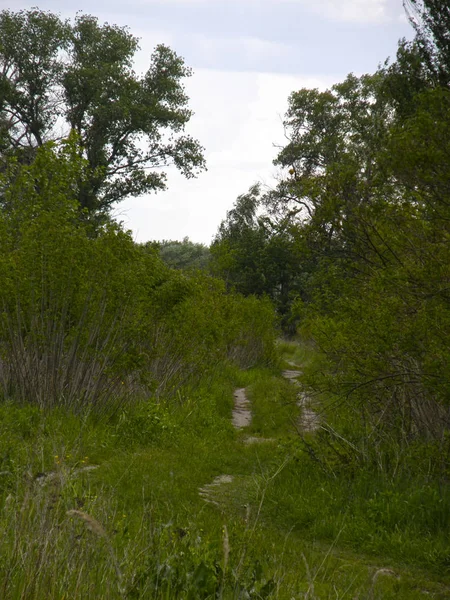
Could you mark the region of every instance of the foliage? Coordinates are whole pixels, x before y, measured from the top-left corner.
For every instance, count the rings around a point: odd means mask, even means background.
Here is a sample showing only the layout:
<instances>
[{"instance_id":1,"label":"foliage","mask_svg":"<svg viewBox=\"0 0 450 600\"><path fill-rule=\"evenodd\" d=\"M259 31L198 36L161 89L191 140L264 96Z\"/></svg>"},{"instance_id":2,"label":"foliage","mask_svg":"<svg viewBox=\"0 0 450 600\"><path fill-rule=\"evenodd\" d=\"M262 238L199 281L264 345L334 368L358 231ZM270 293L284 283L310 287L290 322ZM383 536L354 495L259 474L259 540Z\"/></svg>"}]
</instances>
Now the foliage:
<instances>
[{"instance_id":1,"label":"foliage","mask_svg":"<svg viewBox=\"0 0 450 600\"><path fill-rule=\"evenodd\" d=\"M73 129L80 138L80 149L90 168L88 176L79 182L77 198L81 206L93 214L108 211L113 204L130 195L138 195L166 188L166 175L160 169L173 164L188 178L205 168L200 144L182 131L192 114L187 106L188 100L181 81L192 74L181 58L164 44L157 46L150 60L150 65L145 75L137 76L132 69L132 61L139 41L125 28L107 24L100 25L94 16L78 14L73 23L59 19L57 15L36 9L14 12L5 10L0 13L0 62L2 74L0 80L0 117L3 161L10 155L18 156L21 162L29 162L45 141L60 139L62 127L66 136Z\"/></svg>"},{"instance_id":2,"label":"foliage","mask_svg":"<svg viewBox=\"0 0 450 600\"><path fill-rule=\"evenodd\" d=\"M306 460L299 466L300 451L284 404L292 398L284 382L265 369L242 373L234 369L219 370L213 381L205 381L181 408L165 404L154 410L146 403L128 408L107 421L62 410L43 411L33 406L0 405L0 498L3 508L0 517L0 588L4 599L20 597L73 598L213 598L289 598L370 597L388 599L445 598L447 593L445 566L446 538L435 529L439 519L449 520L445 494L440 500L431 485L399 490L375 480L336 482ZM230 417L232 391L236 385L252 385L252 403L256 412L264 411L271 393L278 398L272 407L281 443L279 448L273 443L248 446L231 430ZM199 497L198 489L219 473L236 473L234 484L220 494L220 509ZM364 550L357 554L335 546L342 540ZM275 433L271 423L258 424L262 436ZM327 542L309 541L316 531ZM369 502L364 502L364 491L370 489ZM338 533L344 519L348 528ZM286 464L286 449L293 459Z\"/></svg>"},{"instance_id":3,"label":"foliage","mask_svg":"<svg viewBox=\"0 0 450 600\"><path fill-rule=\"evenodd\" d=\"M298 323L304 339L312 341L322 358L307 367L305 381L313 393L325 393L343 411L350 407L364 431L364 443L380 456L388 444L395 444L401 457L416 440L442 442L450 426L448 406L450 383L448 339L446 333L450 326L448 287L450 257L448 252L449 230L449 91L443 78L448 67L448 9L445 3L426 0L414 3L422 20L413 43L400 42L397 61L390 65L388 61L373 74L357 77L352 74L326 91L303 89L291 93L284 124L287 143L273 162L282 169L277 187L261 195L257 187L240 199L219 230L218 240L212 250L224 276L251 291L274 293L269 284L272 266L265 250L279 233L293 260L281 254L280 261L294 275L288 307L289 321ZM370 465L374 456L364 448L362 458Z\"/></svg>"},{"instance_id":4,"label":"foliage","mask_svg":"<svg viewBox=\"0 0 450 600\"><path fill-rule=\"evenodd\" d=\"M134 353L128 337L138 295L130 291L137 285L137 271L128 268L137 258L137 251L129 235L115 225L107 225L97 237L91 237L89 225L79 223L76 190L84 172L85 161L79 157L76 139L57 147L43 146L30 166L21 166L11 161L8 171L3 178L5 204L9 207L0 214L1 248L0 272L3 284L1 292L2 364L2 396L37 402L41 405L99 403L118 394L126 374L126 362ZM130 369L129 377L133 378L134 369ZM152 276L158 278L157 270Z\"/></svg>"},{"instance_id":5,"label":"foliage","mask_svg":"<svg viewBox=\"0 0 450 600\"><path fill-rule=\"evenodd\" d=\"M158 249L161 258L171 268L186 270L190 269L199 269L206 270L209 264L210 258L210 252L208 247L202 244L193 242L186 236L182 241L170 240L165 240L161 242L148 242L147 245L151 245Z\"/></svg>"},{"instance_id":6,"label":"foliage","mask_svg":"<svg viewBox=\"0 0 450 600\"><path fill-rule=\"evenodd\" d=\"M319 376L314 384L356 405L374 430L370 435L374 441L378 435L393 435L406 444L416 435L440 438L449 425L447 417L447 393L449 382L447 363L448 346L444 334L449 322L447 290L448 272L447 162L448 94L440 89L421 95L415 114L402 123L391 127L389 137L377 155L377 162L386 178L372 190L372 195L352 211L352 221L332 239L341 253L323 261L315 276L316 291L311 305L297 305L303 317L305 334L311 334L326 357L325 378ZM314 232L314 224L312 220L306 227L306 231ZM385 427L390 433L381 434Z\"/></svg>"},{"instance_id":7,"label":"foliage","mask_svg":"<svg viewBox=\"0 0 450 600\"><path fill-rule=\"evenodd\" d=\"M404 4L408 14L410 22L416 31L416 38L422 59L438 86L448 86L450 82L450 45L448 34L450 27L450 14L448 3L444 0L404 0Z\"/></svg>"},{"instance_id":8,"label":"foliage","mask_svg":"<svg viewBox=\"0 0 450 600\"><path fill-rule=\"evenodd\" d=\"M292 297L304 289L302 277L303 273L299 248L288 227L276 227L267 216L260 214L262 198L260 186L253 186L248 193L238 198L233 209L227 213L227 218L221 224L211 248L211 271L224 279L229 289L234 289L247 296L252 295L259 297L266 295L272 300L282 318L283 328L289 328L289 310Z\"/></svg>"},{"instance_id":9,"label":"foliage","mask_svg":"<svg viewBox=\"0 0 450 600\"><path fill-rule=\"evenodd\" d=\"M11 160L2 181L5 208L0 214L1 341L0 350L1 396L45 406L64 404L75 409L93 405L109 410L133 397L173 394L229 357L250 365L271 359L273 344L273 321L271 307L253 302L250 312L244 299L227 295L221 283L206 275L188 275L169 269L151 248L140 247L116 224L107 224L93 236L90 223L78 220L77 188L86 175L86 160L80 156L78 140L74 134L66 143L42 146L29 166Z\"/></svg>"},{"instance_id":10,"label":"foliage","mask_svg":"<svg viewBox=\"0 0 450 600\"><path fill-rule=\"evenodd\" d=\"M330 597L409 598L448 597L450 506L449 371L449 184L450 96L446 85L439 86L432 67L445 74L441 35L427 20L428 47L419 36L413 45L401 43L396 63L359 78L352 75L326 92L302 89L291 94L285 126L289 141L276 160L283 171L276 189L263 194L256 186L240 198L221 226L211 251L218 280L203 270L170 269L153 244L137 245L119 225L78 218L90 211L109 207L107 195L119 179L105 179L92 196L99 205L79 202L104 173L104 149L113 150L112 129L93 130L114 112L114 104L104 102L90 67L102 58L94 49L109 41L118 58L97 66L103 83L132 122L134 113L115 85L152 87L147 77L137 81L128 69L136 41L124 29L98 25L93 17L79 17L73 26L38 10L0 16L1 52L28 65L27 58L39 56L33 73L10 66L16 88L5 77L0 137L2 156L0 230L0 483L0 588L2 597L215 598L326 598ZM321 416L317 433L302 429L302 407L296 387L276 376L277 357L273 303L288 319L297 319L306 344L299 350L292 342L277 345L289 365L300 361L302 394ZM161 49L162 64L153 72L164 98L152 105L162 122L184 107L179 85L183 64ZM230 415L235 387L246 387L253 411L252 438L232 429ZM59 106L60 92L75 126L67 141L46 143L53 126L51 107ZM33 92L42 122L26 98L37 71L44 83ZM198 494L222 473L235 477L204 496ZM196 247L186 240L175 245L185 260ZM435 3L424 0L422 18L433 19ZM87 81L93 96L81 111L84 92L79 81ZM8 123L5 113L17 99L16 118ZM15 33L24 49L6 43ZM172 88L163 72L173 65ZM66 52L69 60L61 70L60 56Z\"/></svg>"}]
</instances>

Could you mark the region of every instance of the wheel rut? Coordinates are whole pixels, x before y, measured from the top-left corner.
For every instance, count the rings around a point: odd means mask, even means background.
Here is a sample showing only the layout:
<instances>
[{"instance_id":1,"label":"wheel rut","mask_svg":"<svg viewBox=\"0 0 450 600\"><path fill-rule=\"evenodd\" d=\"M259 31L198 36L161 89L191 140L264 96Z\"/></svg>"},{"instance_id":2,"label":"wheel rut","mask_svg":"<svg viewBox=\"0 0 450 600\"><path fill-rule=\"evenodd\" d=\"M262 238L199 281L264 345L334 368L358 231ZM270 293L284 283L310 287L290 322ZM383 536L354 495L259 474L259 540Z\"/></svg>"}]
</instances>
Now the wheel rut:
<instances>
[{"instance_id":1,"label":"wheel rut","mask_svg":"<svg viewBox=\"0 0 450 600\"><path fill-rule=\"evenodd\" d=\"M300 390L297 394L297 404L301 409L301 414L297 424L298 429L300 433L308 433L315 432L320 426L320 417L314 409L314 404L310 396L304 390ZM282 375L294 385L300 387L301 385L297 378L302 375L302 371L295 369L288 369L283 371ZM294 363L288 363L295 367Z\"/></svg>"},{"instance_id":2,"label":"wheel rut","mask_svg":"<svg viewBox=\"0 0 450 600\"><path fill-rule=\"evenodd\" d=\"M243 430L251 425L252 418L251 405L247 395L247 388L237 388L234 392L234 405L232 413L232 424L237 431ZM223 474L214 478L212 482L206 484L199 489L199 496L207 503L218 507L222 506L220 500L224 501L225 491L235 479L233 475L227 474ZM246 445L266 443L275 441L274 439L251 436L246 436L242 438L242 442Z\"/></svg>"},{"instance_id":3,"label":"wheel rut","mask_svg":"<svg viewBox=\"0 0 450 600\"><path fill-rule=\"evenodd\" d=\"M213 479L210 483L206 484L199 489L199 496L207 503L220 507L226 495L225 489L228 489L235 479L233 475L227 474L221 474ZM246 388L237 388L234 392L234 405L232 413L232 423L235 429L239 431L244 430L251 425L252 417L251 404L248 397ZM299 433L308 433L316 431L320 425L320 420L319 416L313 407L311 399L303 390L299 390L297 394L297 404L301 409L301 413L297 425ZM283 377L289 381L294 385L300 387L301 385L298 379L303 373L297 368L287 369L282 372ZM244 436L241 441L246 445L275 442L275 439L252 436ZM298 367L294 363L290 363L292 367Z\"/></svg>"},{"instance_id":4,"label":"wheel rut","mask_svg":"<svg viewBox=\"0 0 450 600\"><path fill-rule=\"evenodd\" d=\"M232 422L234 427L239 430L244 428L250 426L252 418L251 407L250 403L247 397L246 388L237 388L234 393L234 406L232 414Z\"/></svg>"}]
</instances>

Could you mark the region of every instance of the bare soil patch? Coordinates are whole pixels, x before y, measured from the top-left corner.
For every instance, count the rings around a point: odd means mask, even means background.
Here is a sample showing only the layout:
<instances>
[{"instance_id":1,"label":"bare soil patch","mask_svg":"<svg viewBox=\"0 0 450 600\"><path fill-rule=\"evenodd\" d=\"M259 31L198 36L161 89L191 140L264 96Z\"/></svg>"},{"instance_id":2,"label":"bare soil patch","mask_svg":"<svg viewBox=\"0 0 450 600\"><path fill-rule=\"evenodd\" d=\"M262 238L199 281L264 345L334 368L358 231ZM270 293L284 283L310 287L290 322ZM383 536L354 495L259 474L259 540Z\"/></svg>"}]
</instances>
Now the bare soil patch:
<instances>
[{"instance_id":1,"label":"bare soil patch","mask_svg":"<svg viewBox=\"0 0 450 600\"><path fill-rule=\"evenodd\" d=\"M301 415L298 424L299 431L305 433L314 432L320 427L320 418L316 411L314 410L312 401L308 394L303 391L299 391L297 395L297 403L301 410ZM295 385L299 386L301 385L297 378L303 373L300 370L288 369L283 371L283 376ZM288 364L295 366L292 362Z\"/></svg>"},{"instance_id":2,"label":"bare soil patch","mask_svg":"<svg viewBox=\"0 0 450 600\"><path fill-rule=\"evenodd\" d=\"M232 420L233 426L237 429L241 429L247 427L251 424L252 416L250 405L247 397L245 388L237 388L234 393L234 407L232 415Z\"/></svg>"}]
</instances>

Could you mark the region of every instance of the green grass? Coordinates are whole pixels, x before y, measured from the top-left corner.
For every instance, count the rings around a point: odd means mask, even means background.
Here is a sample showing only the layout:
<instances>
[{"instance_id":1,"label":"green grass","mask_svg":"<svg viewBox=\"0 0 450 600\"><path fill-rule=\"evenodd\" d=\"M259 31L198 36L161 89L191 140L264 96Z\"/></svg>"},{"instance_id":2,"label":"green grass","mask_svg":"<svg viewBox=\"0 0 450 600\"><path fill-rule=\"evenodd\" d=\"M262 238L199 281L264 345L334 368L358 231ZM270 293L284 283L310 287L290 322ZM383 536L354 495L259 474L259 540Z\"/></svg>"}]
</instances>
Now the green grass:
<instances>
[{"instance_id":1,"label":"green grass","mask_svg":"<svg viewBox=\"0 0 450 600\"><path fill-rule=\"evenodd\" d=\"M283 368L295 368L295 366L302 367L309 364L314 357L314 353L312 344L296 339L291 340L279 340L277 343L277 350L280 357Z\"/></svg>"},{"instance_id":2,"label":"green grass","mask_svg":"<svg viewBox=\"0 0 450 600\"><path fill-rule=\"evenodd\" d=\"M380 527L380 517L390 498L385 488L379 495L379 506L366 502L378 483L329 475L309 458L292 425L298 415L293 387L269 370L238 371L225 368L198 390L186 392L178 405L146 404L131 407L107 421L55 411L48 412L8 404L0 407L0 566L0 597L5 599L190 598L401 598L449 598L449 577L433 568L443 559L424 559L426 552L442 554L449 545L436 528L427 542L422 526L426 515L419 501L409 521L402 520L397 531L390 520ZM255 416L248 433L234 431L230 423L233 388L247 386ZM217 487L211 497L217 504L205 503L198 490L223 474L234 475L233 482ZM245 435L275 438L273 442L245 445ZM394 535L400 548L393 552Z\"/></svg>"}]
</instances>

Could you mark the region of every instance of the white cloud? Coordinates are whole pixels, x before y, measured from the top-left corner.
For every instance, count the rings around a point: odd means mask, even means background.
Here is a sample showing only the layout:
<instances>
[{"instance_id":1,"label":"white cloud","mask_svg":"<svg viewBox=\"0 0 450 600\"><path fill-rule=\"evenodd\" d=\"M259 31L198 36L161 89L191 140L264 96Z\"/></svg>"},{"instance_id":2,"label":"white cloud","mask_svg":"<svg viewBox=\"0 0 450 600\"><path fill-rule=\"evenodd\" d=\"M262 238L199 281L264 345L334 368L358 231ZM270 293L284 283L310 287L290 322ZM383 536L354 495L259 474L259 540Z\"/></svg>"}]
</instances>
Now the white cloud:
<instances>
[{"instance_id":1,"label":"white cloud","mask_svg":"<svg viewBox=\"0 0 450 600\"><path fill-rule=\"evenodd\" d=\"M275 8L277 5L296 4L304 7L312 12L318 13L325 17L335 20L348 22L367 23L379 23L384 22L389 19L387 8L389 3L393 0L262 0L263 4L272 4ZM167 4L195 5L208 4L225 5L227 0L163 0ZM161 4L161 0L130 0L136 6L151 6L157 4ZM262 2L260 0L240 0L240 4L255 5Z\"/></svg>"},{"instance_id":2,"label":"white cloud","mask_svg":"<svg viewBox=\"0 0 450 600\"><path fill-rule=\"evenodd\" d=\"M292 47L280 41L271 41L249 36L212 36L207 32L205 33L187 33L184 37L183 42L193 56L202 57L202 65L206 68L214 68L218 64L223 64L224 60L235 69L246 70L253 70L255 66L266 63L281 65L288 60L293 51Z\"/></svg>"},{"instance_id":3,"label":"white cloud","mask_svg":"<svg viewBox=\"0 0 450 600\"><path fill-rule=\"evenodd\" d=\"M375 47L382 60L390 35L389 28L368 26L391 21L398 23L402 0L127 0L97 0L94 7L91 0L39 0L41 9L62 11L63 16L73 16L78 9L96 13L100 20L130 26L132 33L141 38L141 51L135 63L138 74L148 69L150 54L157 43L165 43L185 57L187 64L210 67L195 70L194 76L185 83L191 106L196 113L187 130L205 146L209 170L196 180L186 180L176 172L169 172L169 191L157 195L127 200L119 205L116 213L134 233L137 240L190 237L194 240L209 243L219 224L239 194L245 193L254 182L262 179L270 184L274 170L272 162L278 151L272 144L284 145L282 122L289 93L302 87L327 87L343 78L347 72L374 69L377 63L370 53ZM308 73L328 73L327 77L309 78L290 75L276 75L276 71ZM13 9L35 6L35 0L8 0L7 5ZM339 27L339 22L367 24L367 27ZM218 10L205 10L210 5ZM185 9L176 11L176 4Z\"/></svg>"},{"instance_id":4,"label":"white cloud","mask_svg":"<svg viewBox=\"0 0 450 600\"><path fill-rule=\"evenodd\" d=\"M286 143L283 135L282 118L287 106L287 98L292 91L304 87L329 87L335 79L306 78L268 73L254 73L224 72L202 69L197 71L187 86L191 106L196 113L188 127L189 132L200 140L205 147L209 171L195 180L186 180L176 172L169 172L169 191L152 196L127 200L119 205L117 215L133 232L138 242L153 239L181 239L187 235L195 241L210 243L221 221L239 194L245 193L252 184L259 180L272 183L275 169L271 164L277 153L273 145Z\"/></svg>"},{"instance_id":5,"label":"white cloud","mask_svg":"<svg viewBox=\"0 0 450 600\"><path fill-rule=\"evenodd\" d=\"M332 19L345 22L366 23L378 24L389 20L387 0L316 0L313 2L306 0L289 0L292 2L299 2L306 5L314 11Z\"/></svg>"}]
</instances>

